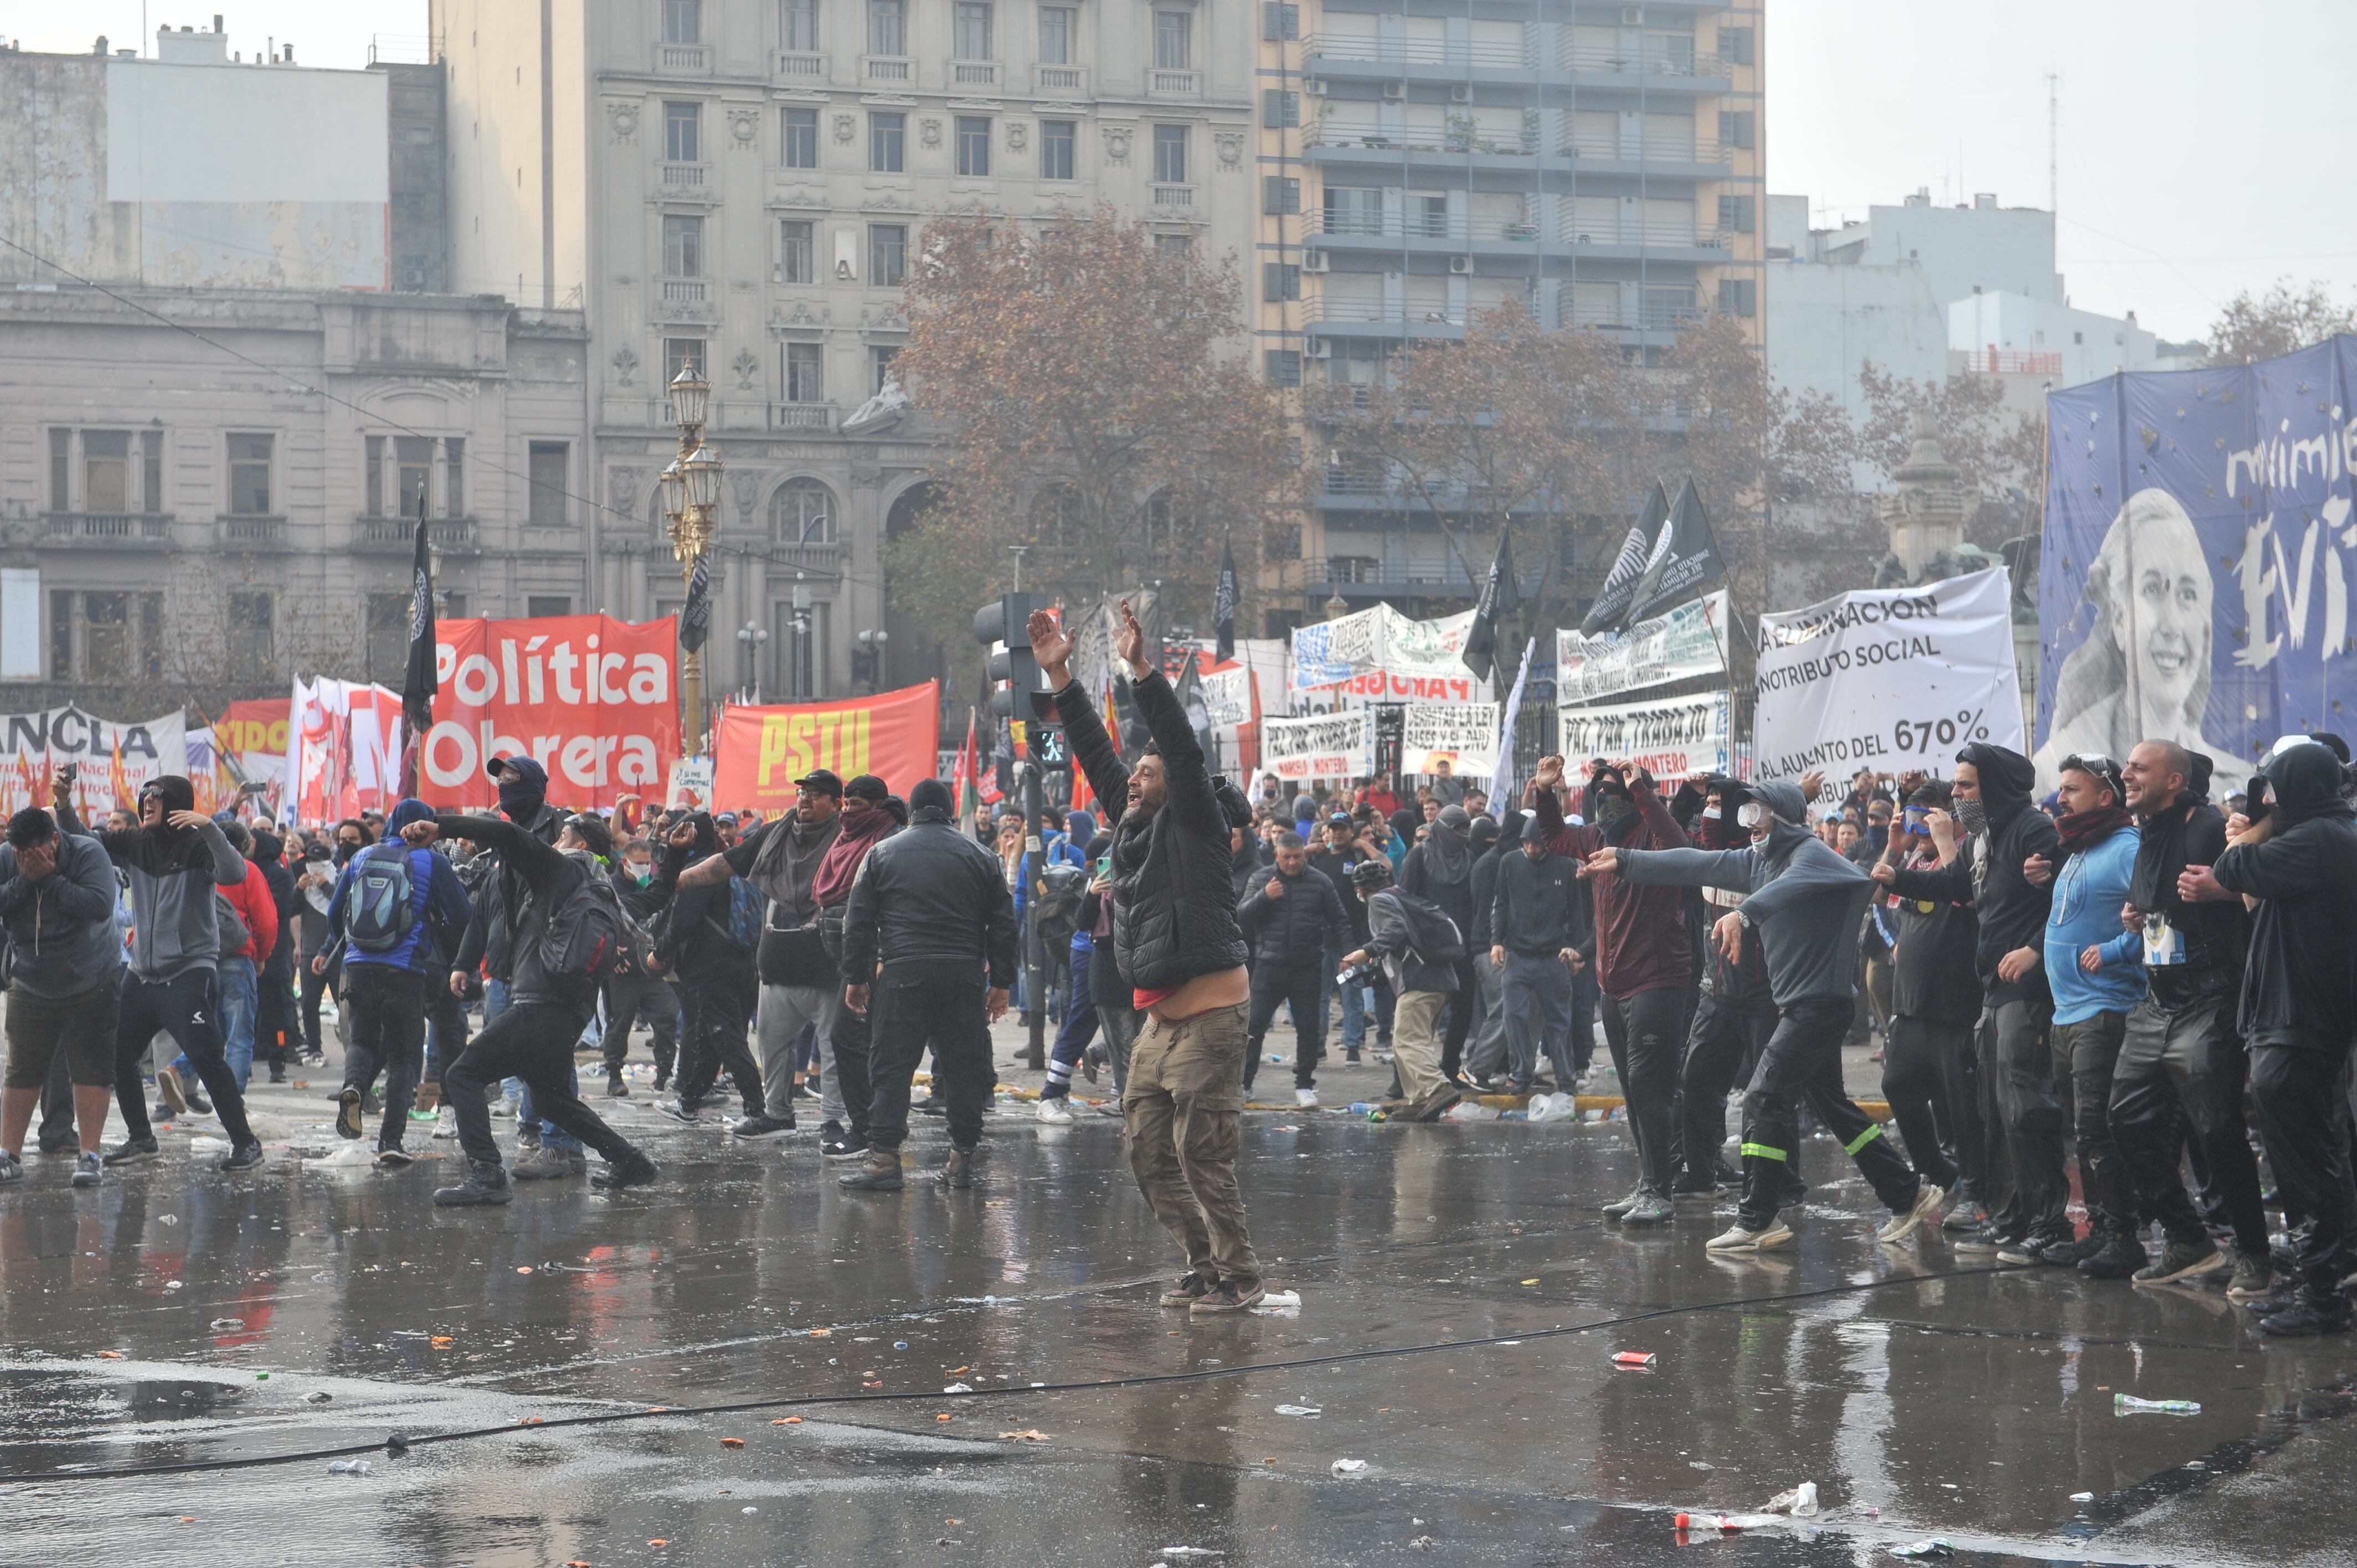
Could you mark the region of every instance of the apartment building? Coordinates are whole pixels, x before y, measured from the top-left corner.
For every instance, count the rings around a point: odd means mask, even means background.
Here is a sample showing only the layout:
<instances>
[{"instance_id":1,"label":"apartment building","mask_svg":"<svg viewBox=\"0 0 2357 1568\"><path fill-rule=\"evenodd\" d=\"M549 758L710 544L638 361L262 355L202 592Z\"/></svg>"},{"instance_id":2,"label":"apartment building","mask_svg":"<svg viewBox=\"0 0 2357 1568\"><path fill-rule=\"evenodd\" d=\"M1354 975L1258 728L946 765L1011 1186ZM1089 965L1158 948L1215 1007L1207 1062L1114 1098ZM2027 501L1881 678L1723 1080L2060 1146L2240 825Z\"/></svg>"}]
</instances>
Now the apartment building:
<instances>
[{"instance_id":1,"label":"apartment building","mask_svg":"<svg viewBox=\"0 0 2357 1568\"><path fill-rule=\"evenodd\" d=\"M1517 298L1546 326L1610 330L1635 354L1654 355L1702 312L1731 314L1759 337L1763 257L1764 67L1763 6L1674 0L1605 5L1544 0L1267 0L1258 6L1259 348L1267 379L1280 386L1371 382L1396 348L1461 336L1471 314ZM1303 529L1300 561L1273 573L1271 596L1314 618L1335 596L1356 608L1376 598L1429 602L1474 593L1430 520L1404 510L1379 480L1333 476Z\"/></svg>"},{"instance_id":2,"label":"apartment building","mask_svg":"<svg viewBox=\"0 0 2357 1568\"><path fill-rule=\"evenodd\" d=\"M930 443L920 418L891 386L890 363L907 332L901 285L931 214L980 208L1042 223L1108 204L1206 255L1251 263L1258 204L1252 161L1254 19L1241 8L1169 0L1112 6L1065 0L595 0L554 8L482 0L435 0L432 47L448 67L449 231L454 286L502 290L535 306L579 306L592 325L592 600L619 616L661 614L684 598L659 513L655 479L677 447L662 390L683 362L695 363L713 387L709 440L726 465L724 513L714 566L713 684L831 695L935 674L942 628L908 624L887 610L881 544L921 510ZM798 590L810 606L807 639L787 635ZM728 636L749 622L773 633L766 641Z\"/></svg>"}]
</instances>

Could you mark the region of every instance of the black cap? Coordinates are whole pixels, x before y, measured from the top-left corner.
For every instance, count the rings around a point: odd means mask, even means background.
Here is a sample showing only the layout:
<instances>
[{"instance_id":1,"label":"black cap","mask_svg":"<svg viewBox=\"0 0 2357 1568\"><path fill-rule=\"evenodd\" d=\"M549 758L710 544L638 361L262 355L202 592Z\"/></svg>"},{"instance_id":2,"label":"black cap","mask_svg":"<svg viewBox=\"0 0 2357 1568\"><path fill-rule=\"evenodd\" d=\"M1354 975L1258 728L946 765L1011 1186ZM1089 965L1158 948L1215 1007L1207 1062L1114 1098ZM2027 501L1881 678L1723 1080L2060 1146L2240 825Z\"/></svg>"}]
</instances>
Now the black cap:
<instances>
[{"instance_id":1,"label":"black cap","mask_svg":"<svg viewBox=\"0 0 2357 1568\"><path fill-rule=\"evenodd\" d=\"M1347 812L1336 811L1328 818L1326 825L1329 828L1339 828L1347 832L1354 829L1356 825L1355 820Z\"/></svg>"},{"instance_id":2,"label":"black cap","mask_svg":"<svg viewBox=\"0 0 2357 1568\"><path fill-rule=\"evenodd\" d=\"M840 798L845 790L844 780L831 769L820 768L794 780L796 787Z\"/></svg>"},{"instance_id":3,"label":"black cap","mask_svg":"<svg viewBox=\"0 0 2357 1568\"><path fill-rule=\"evenodd\" d=\"M854 778L841 787L843 794L877 803L884 801L889 795L888 786L880 777L871 774L863 774Z\"/></svg>"}]
</instances>

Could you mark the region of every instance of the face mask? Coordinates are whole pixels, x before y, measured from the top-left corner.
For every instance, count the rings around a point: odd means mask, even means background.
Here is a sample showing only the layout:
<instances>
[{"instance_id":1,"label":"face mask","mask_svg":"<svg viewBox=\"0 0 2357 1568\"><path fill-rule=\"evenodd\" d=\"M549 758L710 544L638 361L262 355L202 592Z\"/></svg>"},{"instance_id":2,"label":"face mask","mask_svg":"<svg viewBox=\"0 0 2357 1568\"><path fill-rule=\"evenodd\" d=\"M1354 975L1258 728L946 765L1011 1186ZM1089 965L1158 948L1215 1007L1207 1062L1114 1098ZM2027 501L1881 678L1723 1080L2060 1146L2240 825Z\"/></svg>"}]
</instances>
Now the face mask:
<instances>
[{"instance_id":1,"label":"face mask","mask_svg":"<svg viewBox=\"0 0 2357 1568\"><path fill-rule=\"evenodd\" d=\"M651 866L633 864L630 867L630 874L638 884L644 886L651 882L652 873Z\"/></svg>"},{"instance_id":2,"label":"face mask","mask_svg":"<svg viewBox=\"0 0 2357 1568\"><path fill-rule=\"evenodd\" d=\"M358 851L361 846L339 840L335 849L335 863L339 865L349 863Z\"/></svg>"},{"instance_id":3,"label":"face mask","mask_svg":"<svg viewBox=\"0 0 2357 1568\"><path fill-rule=\"evenodd\" d=\"M1717 821L1721 820L1723 812L1719 807L1712 806L1706 806L1702 811L1701 816L1706 820Z\"/></svg>"},{"instance_id":4,"label":"face mask","mask_svg":"<svg viewBox=\"0 0 2357 1568\"><path fill-rule=\"evenodd\" d=\"M1746 801L1738 808L1737 820L1738 825L1747 830L1756 828L1765 820L1766 812L1764 806L1757 801Z\"/></svg>"},{"instance_id":5,"label":"face mask","mask_svg":"<svg viewBox=\"0 0 2357 1568\"><path fill-rule=\"evenodd\" d=\"M1968 833L1978 833L1986 831L1986 822L1984 802L1976 798L1969 799L1959 798L1955 801L1955 816Z\"/></svg>"},{"instance_id":6,"label":"face mask","mask_svg":"<svg viewBox=\"0 0 2357 1568\"><path fill-rule=\"evenodd\" d=\"M528 780L510 780L503 779L498 783L498 796L501 811L512 821L522 821L537 813L545 798L544 787Z\"/></svg>"}]
</instances>

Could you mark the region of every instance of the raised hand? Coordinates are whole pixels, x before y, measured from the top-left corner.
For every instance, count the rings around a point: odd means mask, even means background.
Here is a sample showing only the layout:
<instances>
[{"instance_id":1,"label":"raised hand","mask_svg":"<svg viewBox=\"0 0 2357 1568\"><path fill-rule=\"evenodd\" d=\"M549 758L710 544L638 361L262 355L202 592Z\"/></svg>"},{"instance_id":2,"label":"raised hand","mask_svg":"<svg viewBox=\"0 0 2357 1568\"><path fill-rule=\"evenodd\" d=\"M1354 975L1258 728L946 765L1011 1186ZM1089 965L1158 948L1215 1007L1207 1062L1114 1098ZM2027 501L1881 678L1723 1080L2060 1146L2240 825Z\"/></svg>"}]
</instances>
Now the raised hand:
<instances>
[{"instance_id":1,"label":"raised hand","mask_svg":"<svg viewBox=\"0 0 2357 1568\"><path fill-rule=\"evenodd\" d=\"M1134 678L1142 679L1152 670L1145 659L1146 639L1144 629L1137 619L1128 600L1125 597L1119 601L1121 622L1114 638L1115 653L1130 667Z\"/></svg>"},{"instance_id":2,"label":"raised hand","mask_svg":"<svg viewBox=\"0 0 2357 1568\"><path fill-rule=\"evenodd\" d=\"M1069 660L1073 650L1072 638L1061 628L1053 614L1044 609L1031 611L1027 622L1027 631L1035 659L1058 687L1069 682Z\"/></svg>"},{"instance_id":3,"label":"raised hand","mask_svg":"<svg viewBox=\"0 0 2357 1568\"><path fill-rule=\"evenodd\" d=\"M1566 760L1562 755L1551 755L1541 757L1529 783L1535 788L1551 789L1561 787L1565 775Z\"/></svg>"}]
</instances>

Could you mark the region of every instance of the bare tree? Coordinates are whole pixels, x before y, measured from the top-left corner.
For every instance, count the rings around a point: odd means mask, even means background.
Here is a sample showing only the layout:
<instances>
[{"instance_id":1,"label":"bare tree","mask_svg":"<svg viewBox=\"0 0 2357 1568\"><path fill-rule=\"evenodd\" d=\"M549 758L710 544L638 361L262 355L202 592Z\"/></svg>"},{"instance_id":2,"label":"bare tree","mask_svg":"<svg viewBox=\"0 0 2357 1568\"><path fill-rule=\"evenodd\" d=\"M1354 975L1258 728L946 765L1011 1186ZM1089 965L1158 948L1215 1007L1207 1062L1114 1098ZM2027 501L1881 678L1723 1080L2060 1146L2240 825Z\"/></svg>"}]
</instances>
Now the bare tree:
<instances>
[{"instance_id":1,"label":"bare tree","mask_svg":"<svg viewBox=\"0 0 2357 1568\"><path fill-rule=\"evenodd\" d=\"M1991 551L2019 533L2036 532L2040 514L2045 433L2043 414L2018 413L2005 407L2003 384L1996 376L1967 374L1919 382L1893 375L1868 360L1861 369L1859 381L1868 410L1860 432L1860 458L1888 476L1902 463L1911 446L1917 414L1928 413L1946 459L1959 469L1959 481L1969 499L1965 531L1967 542Z\"/></svg>"},{"instance_id":2,"label":"bare tree","mask_svg":"<svg viewBox=\"0 0 2357 1568\"><path fill-rule=\"evenodd\" d=\"M2334 302L2325 283L2311 281L2304 292L2295 293L2289 276L2281 277L2262 295L2255 297L2247 290L2235 295L2211 326L2206 341L2208 364L2215 366L2237 365L2283 355L2321 341L2338 333L2357 332L2357 312Z\"/></svg>"}]
</instances>

